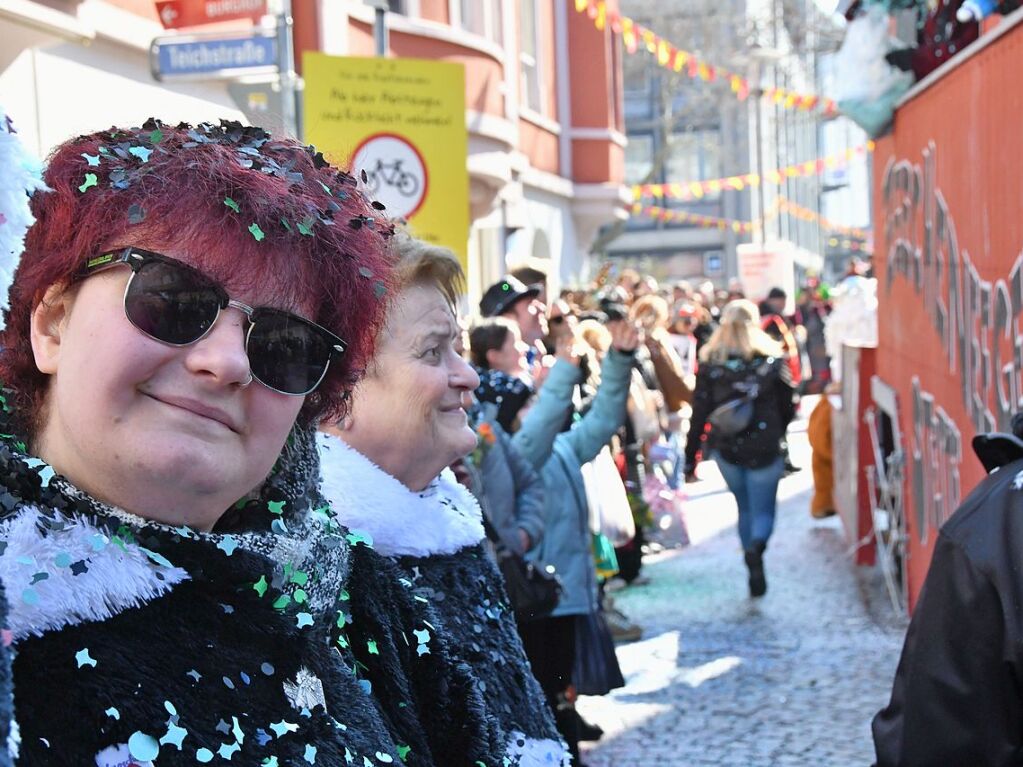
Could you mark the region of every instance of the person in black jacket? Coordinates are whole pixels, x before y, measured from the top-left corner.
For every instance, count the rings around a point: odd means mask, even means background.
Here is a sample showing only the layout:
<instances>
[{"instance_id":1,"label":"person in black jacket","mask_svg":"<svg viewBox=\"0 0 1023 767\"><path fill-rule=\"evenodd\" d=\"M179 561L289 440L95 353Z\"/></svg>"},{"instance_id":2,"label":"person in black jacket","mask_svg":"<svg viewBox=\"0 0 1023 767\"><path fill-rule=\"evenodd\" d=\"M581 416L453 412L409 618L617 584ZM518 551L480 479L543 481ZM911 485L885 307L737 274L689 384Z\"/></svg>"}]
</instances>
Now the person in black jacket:
<instances>
[{"instance_id":1,"label":"person in black jacket","mask_svg":"<svg viewBox=\"0 0 1023 767\"><path fill-rule=\"evenodd\" d=\"M761 329L758 308L748 300L735 300L723 309L719 327L701 351L690 426L685 453L687 477L694 476L697 456L708 423L713 424L715 409L742 397L752 402L751 416L745 424L733 422L734 432L724 425L712 426L703 449L704 456L713 455L738 506L738 529L749 574L750 596L763 597L767 588L762 557L774 527L777 488L784 466L780 445L788 424L792 419L794 391L791 374L780 346Z\"/></svg>"},{"instance_id":2,"label":"person in black jacket","mask_svg":"<svg viewBox=\"0 0 1023 767\"><path fill-rule=\"evenodd\" d=\"M983 767L1007 767L1023 763L1023 615L1019 608L1023 601L1023 417L1018 413L1013 420L1013 435L982 435L974 439L974 448L989 473L939 531L929 570L909 627L888 706L877 714L871 725L878 767L921 767L928 765Z\"/></svg>"}]
</instances>

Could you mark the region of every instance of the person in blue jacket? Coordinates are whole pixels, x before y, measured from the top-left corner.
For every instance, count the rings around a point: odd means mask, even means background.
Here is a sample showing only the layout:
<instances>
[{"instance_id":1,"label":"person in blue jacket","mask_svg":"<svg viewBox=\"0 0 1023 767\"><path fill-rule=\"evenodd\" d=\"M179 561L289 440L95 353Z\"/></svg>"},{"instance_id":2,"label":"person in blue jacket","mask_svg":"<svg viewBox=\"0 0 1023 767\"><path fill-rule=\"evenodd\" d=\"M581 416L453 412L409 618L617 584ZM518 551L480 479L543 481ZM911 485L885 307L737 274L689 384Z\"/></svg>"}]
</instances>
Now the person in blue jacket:
<instances>
[{"instance_id":1,"label":"person in blue jacket","mask_svg":"<svg viewBox=\"0 0 1023 767\"><path fill-rule=\"evenodd\" d=\"M589 512L581 466L595 458L623 423L634 352L640 340L636 325L623 320L608 324L613 344L602 365L601 384L588 412L567 431L561 431L572 405L572 391L579 378L578 357L570 353L561 356L551 369L534 405L530 409L511 442L542 475L545 487L544 536L526 557L555 567L564 587L559 603L549 618L520 624L519 630L535 673L554 712L559 729L578 762L578 720L567 695L576 661L576 617L598 611L598 594L589 523Z\"/></svg>"}]
</instances>

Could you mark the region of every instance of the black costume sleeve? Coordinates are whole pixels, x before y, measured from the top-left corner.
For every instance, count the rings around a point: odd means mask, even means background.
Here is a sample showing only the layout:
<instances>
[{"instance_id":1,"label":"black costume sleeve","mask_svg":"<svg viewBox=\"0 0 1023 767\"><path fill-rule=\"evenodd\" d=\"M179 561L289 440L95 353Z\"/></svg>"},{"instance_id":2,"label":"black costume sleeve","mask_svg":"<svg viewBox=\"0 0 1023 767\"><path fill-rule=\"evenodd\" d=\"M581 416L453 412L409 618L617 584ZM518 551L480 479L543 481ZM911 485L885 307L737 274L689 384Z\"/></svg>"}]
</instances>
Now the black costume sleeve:
<instances>
[{"instance_id":1,"label":"black costume sleeve","mask_svg":"<svg viewBox=\"0 0 1023 767\"><path fill-rule=\"evenodd\" d=\"M713 401L713 387L708 374L711 367L711 363L702 363L698 371L693 395L692 410L685 449L685 472L692 472L696 466L696 454L700 447L707 420L715 405Z\"/></svg>"},{"instance_id":2,"label":"black costume sleeve","mask_svg":"<svg viewBox=\"0 0 1023 767\"><path fill-rule=\"evenodd\" d=\"M1023 728L1017 679L1011 664L1013 653L999 592L986 573L977 568L957 542L940 534L927 578L908 631L889 705L873 719L872 730L877 759L876 767L999 767L1020 764Z\"/></svg>"}]
</instances>

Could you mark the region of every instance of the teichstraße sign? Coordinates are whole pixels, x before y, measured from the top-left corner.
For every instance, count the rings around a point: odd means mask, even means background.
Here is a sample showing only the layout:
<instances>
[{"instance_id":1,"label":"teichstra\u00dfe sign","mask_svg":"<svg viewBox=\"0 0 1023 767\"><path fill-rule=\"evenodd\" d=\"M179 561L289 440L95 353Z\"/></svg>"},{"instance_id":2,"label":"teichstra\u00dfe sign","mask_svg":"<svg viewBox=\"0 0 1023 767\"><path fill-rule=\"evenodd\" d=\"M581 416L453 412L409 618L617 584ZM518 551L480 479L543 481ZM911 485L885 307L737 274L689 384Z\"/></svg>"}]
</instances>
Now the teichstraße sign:
<instances>
[{"instance_id":1,"label":"teichstra\u00dfe sign","mask_svg":"<svg viewBox=\"0 0 1023 767\"><path fill-rule=\"evenodd\" d=\"M155 4L161 24L166 29L179 29L223 21L242 19L250 19L257 20L267 13L267 0L156 0Z\"/></svg>"}]
</instances>

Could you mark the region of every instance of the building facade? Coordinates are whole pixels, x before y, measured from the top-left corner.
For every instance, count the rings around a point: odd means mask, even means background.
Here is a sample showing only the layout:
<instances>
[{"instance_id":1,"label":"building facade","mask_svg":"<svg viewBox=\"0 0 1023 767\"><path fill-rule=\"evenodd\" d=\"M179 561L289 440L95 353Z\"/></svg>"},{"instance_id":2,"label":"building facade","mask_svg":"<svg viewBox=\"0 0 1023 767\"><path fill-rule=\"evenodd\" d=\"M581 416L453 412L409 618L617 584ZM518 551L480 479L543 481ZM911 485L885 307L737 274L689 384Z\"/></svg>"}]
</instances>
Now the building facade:
<instances>
[{"instance_id":1,"label":"building facade","mask_svg":"<svg viewBox=\"0 0 1023 767\"><path fill-rule=\"evenodd\" d=\"M828 181L823 174L795 175L770 180L773 171L822 158L845 134L824 140L827 120L819 110L798 110L771 96L776 89L803 94L817 93L820 56L841 38L834 21L820 13L812 0L722 0L698 0L666 9L651 0L624 0L622 12L683 48L720 67L741 75L749 85L749 97L740 100L722 77L711 83L668 69L642 50L625 60L627 152L626 179L629 184L686 184L754 173L766 182L735 189L726 187L689 200L643 198L643 204L718 220L719 225L636 216L604 243L604 256L658 276L710 279L721 286L738 274L737 247L744 243L782 242L793 255L798 273L822 273L828 236L820 220ZM840 203L833 195L832 214Z\"/></svg>"},{"instance_id":2,"label":"building facade","mask_svg":"<svg viewBox=\"0 0 1023 767\"><path fill-rule=\"evenodd\" d=\"M583 281L588 273L588 253L600 227L625 216L629 197L624 184L624 134L620 42L575 12L571 0L392 0L386 3L387 56L451 61L465 64L471 219L469 242L470 302L509 269L529 265L547 273L549 290ZM150 40L163 33L151 0L54 0L0 0L0 36L5 42L0 58L0 98L30 147L42 155L66 137L116 124L137 124L150 115L169 121L200 121L227 117L278 128L281 96L267 80L157 83L149 69ZM376 56L374 3L351 0L292 0L295 58L299 69L303 51L360 56ZM211 29L226 29L251 24L247 21L220 24Z\"/></svg>"}]
</instances>

